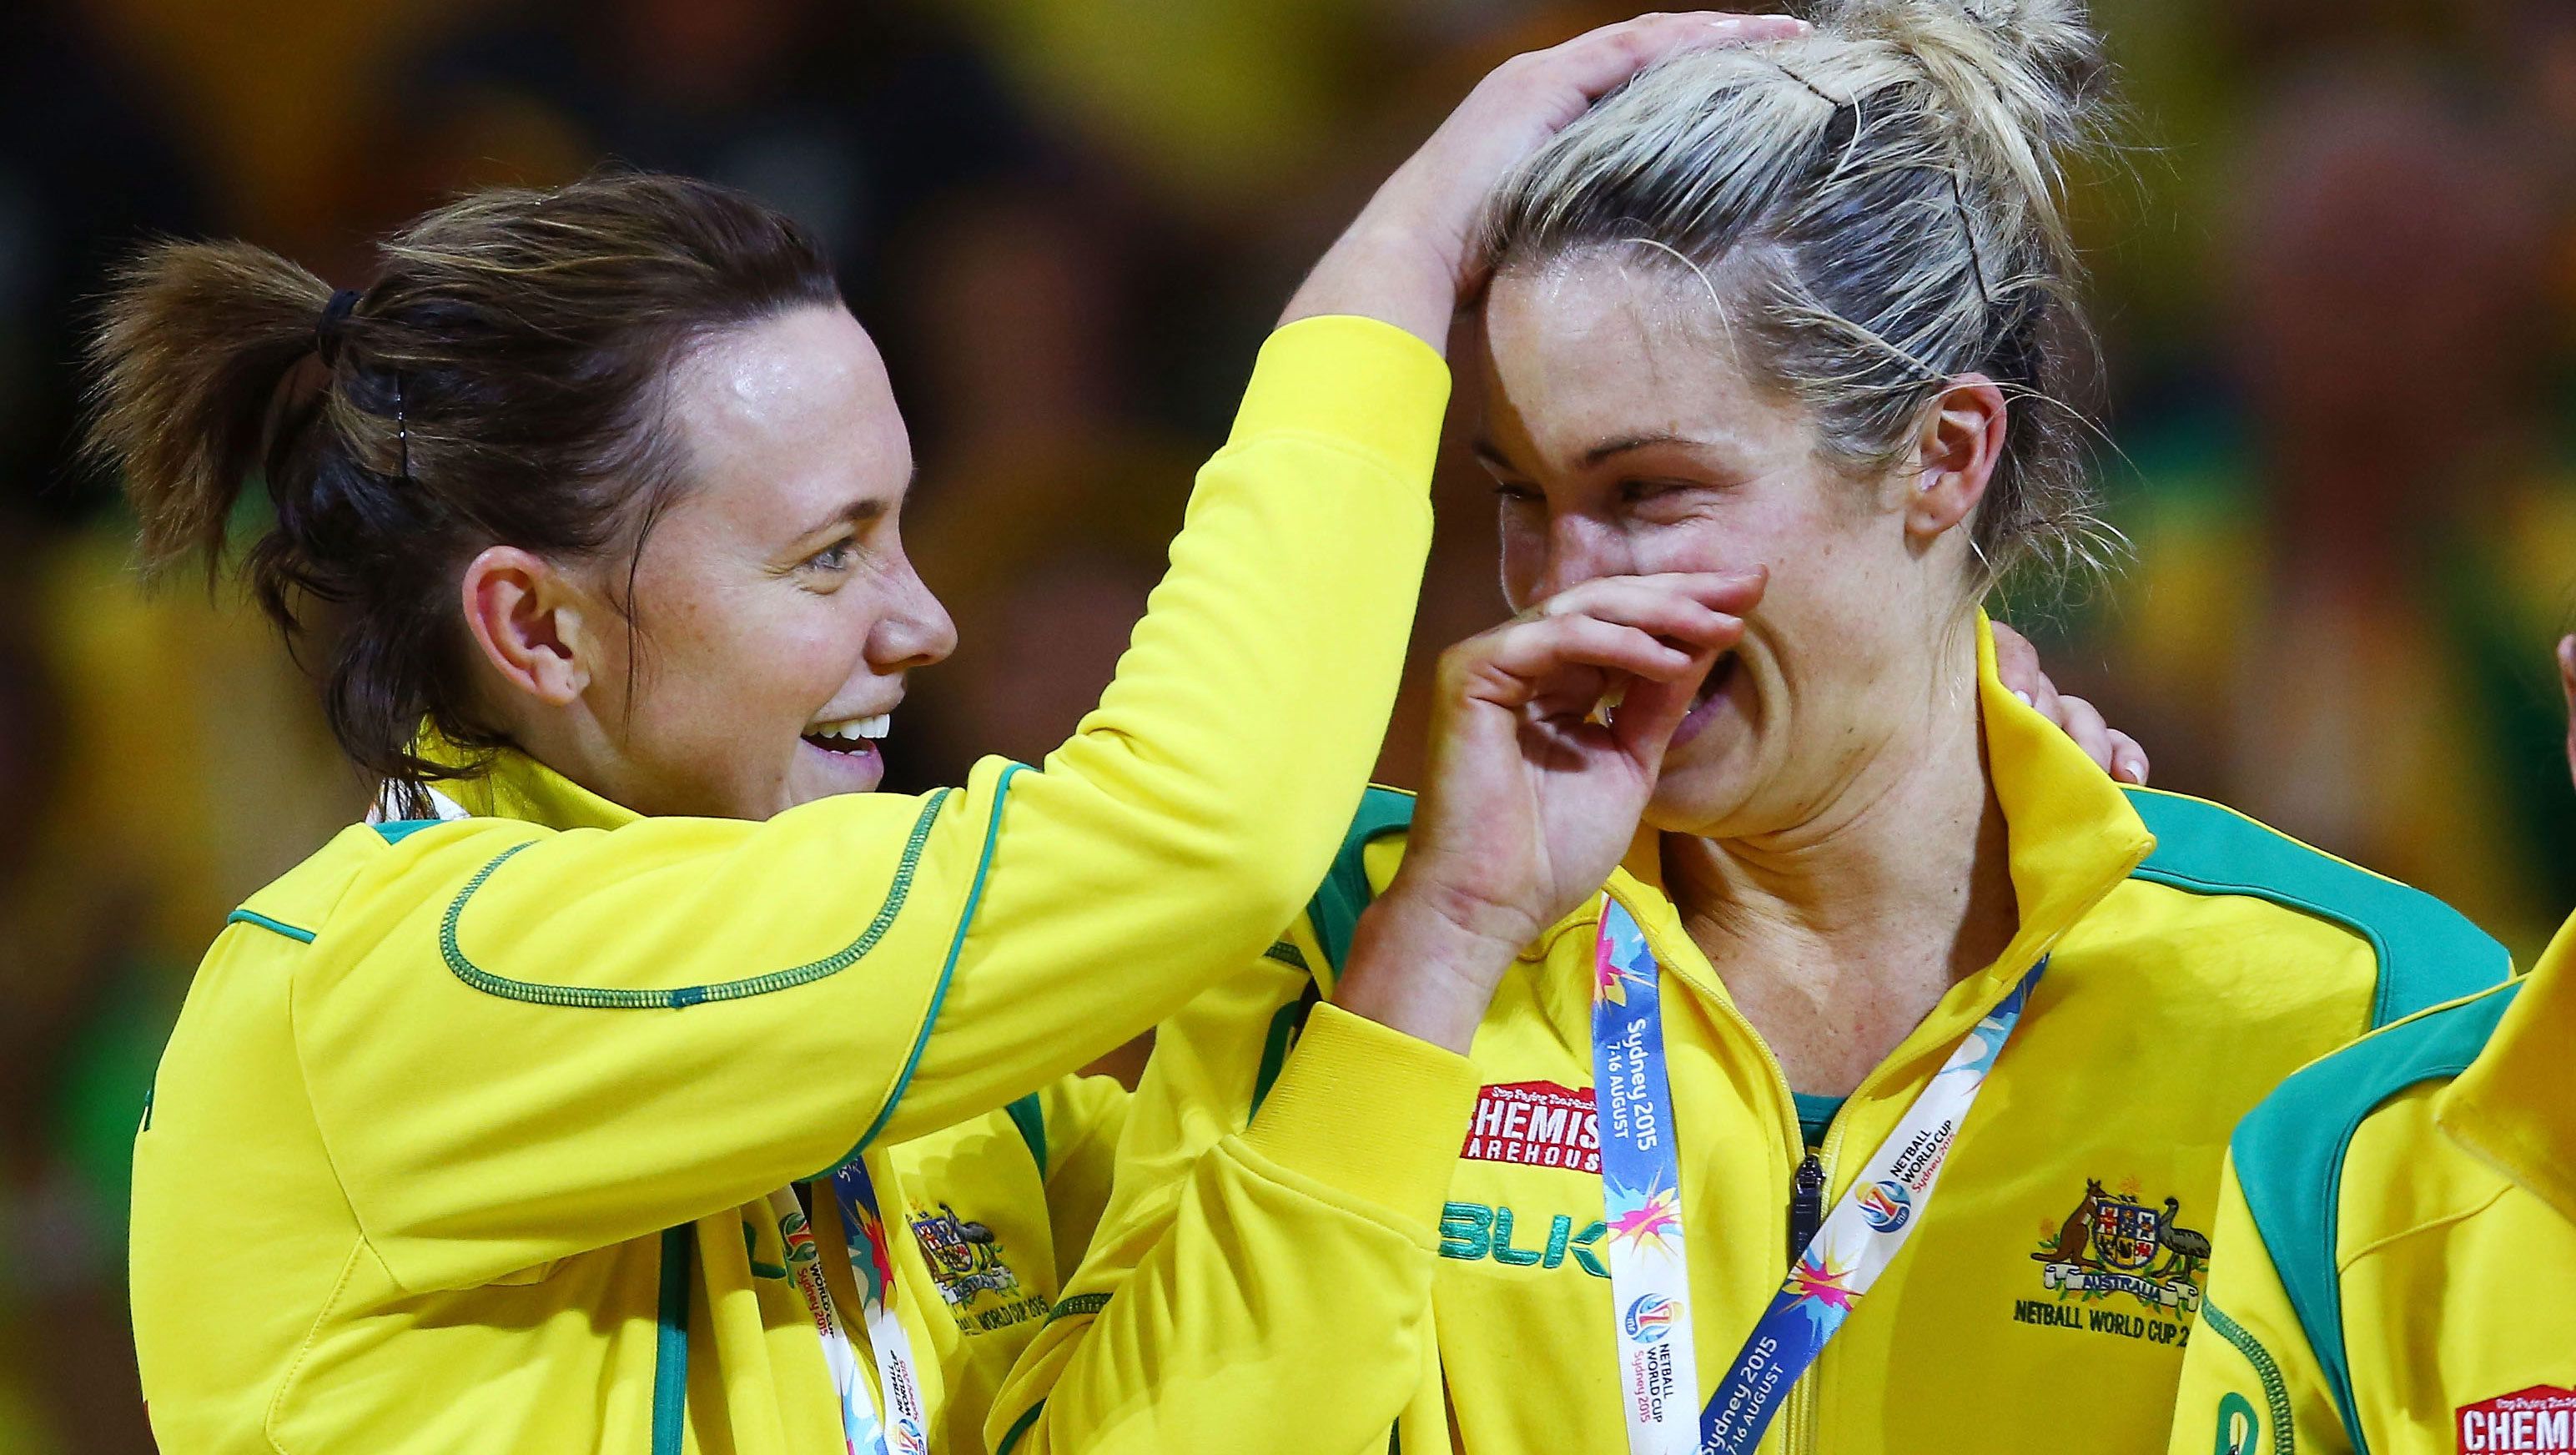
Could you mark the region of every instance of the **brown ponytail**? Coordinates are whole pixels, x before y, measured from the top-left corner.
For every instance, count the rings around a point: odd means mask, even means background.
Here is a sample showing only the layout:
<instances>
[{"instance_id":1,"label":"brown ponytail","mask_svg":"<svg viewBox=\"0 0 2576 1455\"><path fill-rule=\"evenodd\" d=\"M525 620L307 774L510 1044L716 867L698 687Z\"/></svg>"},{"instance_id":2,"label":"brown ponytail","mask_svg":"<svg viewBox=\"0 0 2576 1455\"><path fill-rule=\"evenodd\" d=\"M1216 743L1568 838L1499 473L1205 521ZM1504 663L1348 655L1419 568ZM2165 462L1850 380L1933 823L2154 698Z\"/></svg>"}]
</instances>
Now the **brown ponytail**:
<instances>
[{"instance_id":1,"label":"brown ponytail","mask_svg":"<svg viewBox=\"0 0 2576 1455\"><path fill-rule=\"evenodd\" d=\"M430 211L381 245L376 282L351 299L293 263L245 243L160 243L119 275L91 349L95 406L88 447L118 472L138 521L144 563L156 572L193 560L224 568L236 505L253 480L262 486L273 520L250 541L239 572L293 643L319 642L315 665L334 735L359 767L401 786L414 809L423 783L459 773L414 753L424 725L469 748L498 748L505 739L476 709L456 594L462 567L484 548L505 543L564 560L639 549L650 522L686 483L686 450L665 410L664 385L678 358L708 334L801 306L840 306L836 283L818 245L793 221L736 192L688 179L624 172L549 191L495 188Z\"/></svg>"},{"instance_id":2,"label":"brown ponytail","mask_svg":"<svg viewBox=\"0 0 2576 1455\"><path fill-rule=\"evenodd\" d=\"M165 242L152 247L120 272L93 347L98 405L88 443L94 452L121 466L125 492L137 518L143 559L155 572L196 557L220 557L231 511L254 469L283 375L314 351L315 324L332 290L307 270L264 250L240 242Z\"/></svg>"}]
</instances>

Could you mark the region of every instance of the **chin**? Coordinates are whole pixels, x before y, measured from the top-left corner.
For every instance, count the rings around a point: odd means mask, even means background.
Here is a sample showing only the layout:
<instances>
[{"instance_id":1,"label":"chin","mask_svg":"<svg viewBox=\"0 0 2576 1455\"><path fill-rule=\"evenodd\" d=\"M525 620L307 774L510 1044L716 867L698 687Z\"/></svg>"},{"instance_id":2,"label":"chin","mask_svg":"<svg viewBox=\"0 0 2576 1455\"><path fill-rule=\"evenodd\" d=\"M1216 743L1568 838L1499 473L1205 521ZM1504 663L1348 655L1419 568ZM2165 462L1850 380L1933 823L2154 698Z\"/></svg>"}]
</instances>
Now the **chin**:
<instances>
[{"instance_id":1,"label":"chin","mask_svg":"<svg viewBox=\"0 0 2576 1455\"><path fill-rule=\"evenodd\" d=\"M1723 837L1742 821L1762 782L1742 744L1700 753L1677 751L1669 754L1642 818L1647 826L1659 832L1714 838Z\"/></svg>"}]
</instances>

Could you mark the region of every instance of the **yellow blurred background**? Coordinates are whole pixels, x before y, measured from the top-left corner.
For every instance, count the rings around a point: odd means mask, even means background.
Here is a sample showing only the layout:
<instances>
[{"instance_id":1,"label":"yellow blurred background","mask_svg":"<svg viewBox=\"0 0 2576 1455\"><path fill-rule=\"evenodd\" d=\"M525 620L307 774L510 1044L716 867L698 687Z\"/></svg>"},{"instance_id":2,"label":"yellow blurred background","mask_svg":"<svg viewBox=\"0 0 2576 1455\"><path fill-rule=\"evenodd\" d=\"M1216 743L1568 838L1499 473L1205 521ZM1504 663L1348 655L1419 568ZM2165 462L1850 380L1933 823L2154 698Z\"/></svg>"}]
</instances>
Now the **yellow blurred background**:
<instances>
[{"instance_id":1,"label":"yellow blurred background","mask_svg":"<svg viewBox=\"0 0 2576 1455\"><path fill-rule=\"evenodd\" d=\"M1257 342L1298 275L1375 182L1492 61L1625 12L1574 0L17 0L0 26L0 691L0 1387L0 1453L147 1451L126 1326L122 1255L127 1149L155 1058L197 955L239 897L303 856L362 801L290 663L230 593L139 591L113 487L72 463L76 336L106 267L148 232L246 235L358 286L369 237L460 186L567 179L606 157L743 185L819 228L892 364L923 466L911 532L965 639L954 662L921 678L891 746L896 788L953 779L977 753L1042 754L1094 698L1156 574L1196 460L1216 444ZM2568 0L2094 0L2132 110L2124 153L2078 181L2109 365L2102 474L2134 558L2105 582L2010 598L2062 677L2148 743L2160 785L2222 797L2303 837L2448 897L2528 955L2576 898L2576 833L2550 649L2576 600L2576 4ZM1487 489L1469 462L1447 459L1416 659L1498 616ZM1407 699L1383 771L1404 782L1418 754L1419 699Z\"/></svg>"}]
</instances>

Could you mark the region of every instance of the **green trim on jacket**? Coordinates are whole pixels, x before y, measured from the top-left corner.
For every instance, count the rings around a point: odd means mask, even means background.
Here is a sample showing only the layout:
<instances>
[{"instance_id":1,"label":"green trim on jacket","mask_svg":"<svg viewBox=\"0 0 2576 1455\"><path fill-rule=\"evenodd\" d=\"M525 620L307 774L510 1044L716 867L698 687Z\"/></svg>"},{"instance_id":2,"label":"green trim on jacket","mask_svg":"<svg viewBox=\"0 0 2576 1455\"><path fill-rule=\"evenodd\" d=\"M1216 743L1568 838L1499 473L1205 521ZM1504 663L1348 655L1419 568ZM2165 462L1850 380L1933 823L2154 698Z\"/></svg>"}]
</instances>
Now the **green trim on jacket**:
<instances>
[{"instance_id":1,"label":"green trim on jacket","mask_svg":"<svg viewBox=\"0 0 2576 1455\"><path fill-rule=\"evenodd\" d=\"M2342 1324L2337 1246L2341 1177L2349 1144L2369 1114L2392 1097L2422 1082L2455 1077L2481 1052L2520 987L2511 981L2480 995L2400 1022L2292 1074L2239 1125L2231 1145L2233 1166L2250 1215L2331 1392L2355 1455L2369 1455L2352 1388Z\"/></svg>"}]
</instances>

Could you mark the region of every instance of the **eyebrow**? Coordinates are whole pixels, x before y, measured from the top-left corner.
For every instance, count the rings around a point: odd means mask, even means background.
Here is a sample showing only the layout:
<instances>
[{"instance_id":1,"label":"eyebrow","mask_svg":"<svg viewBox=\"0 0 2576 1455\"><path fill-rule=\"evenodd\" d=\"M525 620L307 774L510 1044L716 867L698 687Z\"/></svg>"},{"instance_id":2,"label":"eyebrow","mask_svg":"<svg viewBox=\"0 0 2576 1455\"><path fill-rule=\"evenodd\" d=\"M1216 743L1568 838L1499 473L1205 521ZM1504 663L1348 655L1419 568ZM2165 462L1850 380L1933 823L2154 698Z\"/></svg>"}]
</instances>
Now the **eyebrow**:
<instances>
[{"instance_id":1,"label":"eyebrow","mask_svg":"<svg viewBox=\"0 0 2576 1455\"><path fill-rule=\"evenodd\" d=\"M1667 431L1616 437L1596 444L1584 452L1582 460L1587 467L1621 454L1650 447L1669 445L1694 446L1705 442Z\"/></svg>"},{"instance_id":2,"label":"eyebrow","mask_svg":"<svg viewBox=\"0 0 2576 1455\"><path fill-rule=\"evenodd\" d=\"M1581 465L1590 467L1618 455L1645 448L1668 445L1703 446L1708 442L1667 431L1659 431L1611 438L1595 444L1582 453ZM1477 459L1490 468L1503 471L1515 470L1510 461L1492 442L1480 439L1472 442L1471 451Z\"/></svg>"},{"instance_id":3,"label":"eyebrow","mask_svg":"<svg viewBox=\"0 0 2576 1455\"><path fill-rule=\"evenodd\" d=\"M888 512L888 505L883 499L875 497L863 497L849 501L837 510L812 524L796 536L800 541L820 534L836 527L865 525L883 517Z\"/></svg>"}]
</instances>

